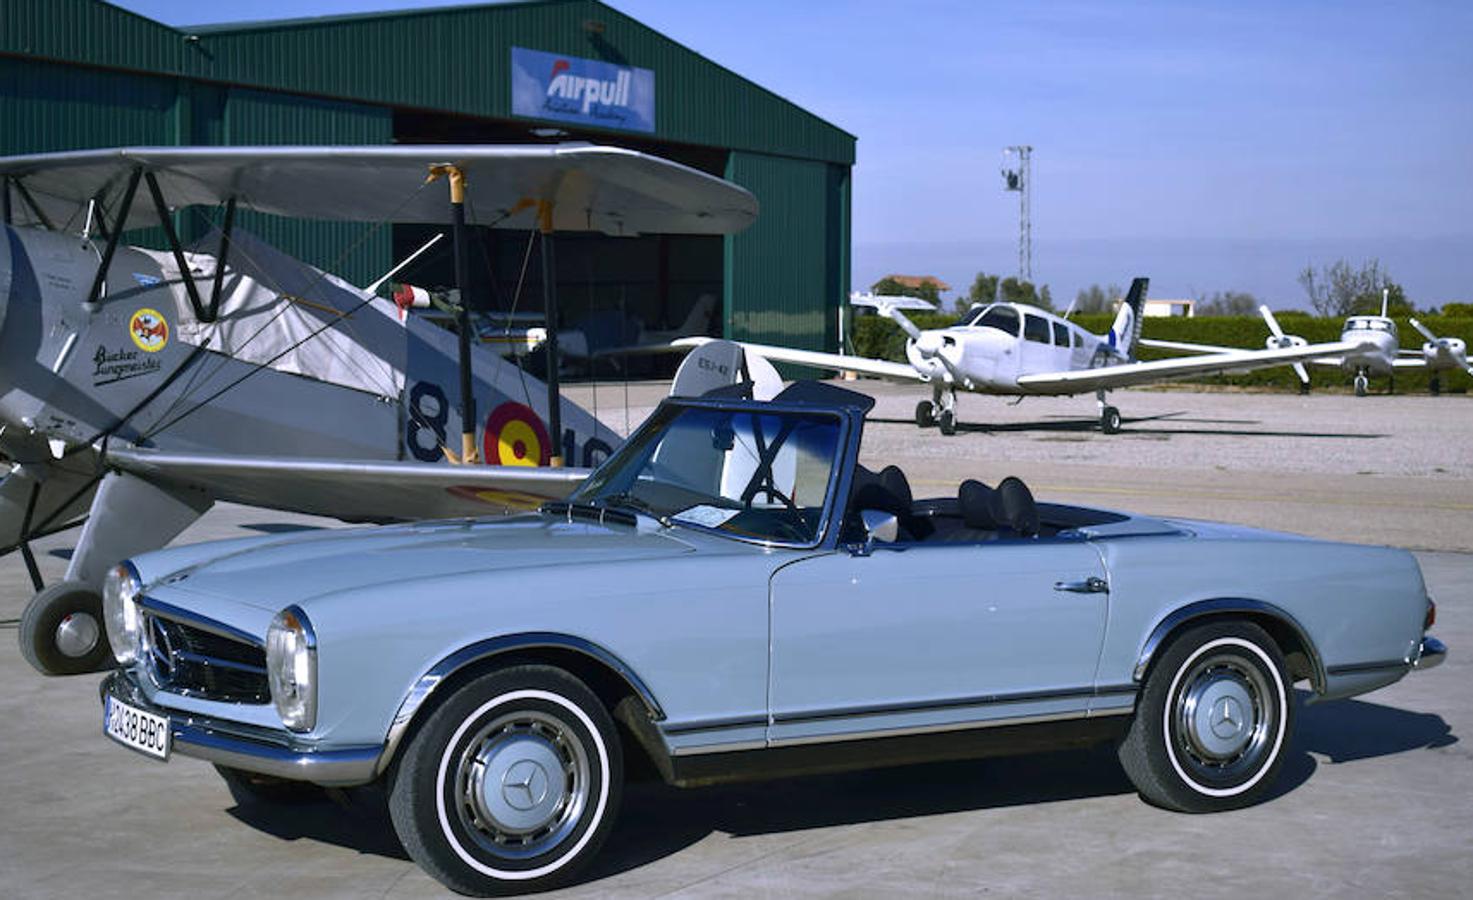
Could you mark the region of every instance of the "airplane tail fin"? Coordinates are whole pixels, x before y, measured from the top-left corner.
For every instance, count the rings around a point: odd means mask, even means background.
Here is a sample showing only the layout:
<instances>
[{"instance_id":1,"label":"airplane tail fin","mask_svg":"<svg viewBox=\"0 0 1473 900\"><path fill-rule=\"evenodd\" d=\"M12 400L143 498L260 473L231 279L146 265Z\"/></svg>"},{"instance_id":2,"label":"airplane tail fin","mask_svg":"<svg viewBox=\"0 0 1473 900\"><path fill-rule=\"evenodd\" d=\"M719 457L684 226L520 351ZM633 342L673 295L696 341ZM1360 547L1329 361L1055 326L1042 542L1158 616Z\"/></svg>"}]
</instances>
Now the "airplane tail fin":
<instances>
[{"instance_id":1,"label":"airplane tail fin","mask_svg":"<svg viewBox=\"0 0 1473 900\"><path fill-rule=\"evenodd\" d=\"M1122 357L1134 361L1143 323L1143 309L1150 278L1139 277L1134 279L1107 336L1107 341Z\"/></svg>"}]
</instances>

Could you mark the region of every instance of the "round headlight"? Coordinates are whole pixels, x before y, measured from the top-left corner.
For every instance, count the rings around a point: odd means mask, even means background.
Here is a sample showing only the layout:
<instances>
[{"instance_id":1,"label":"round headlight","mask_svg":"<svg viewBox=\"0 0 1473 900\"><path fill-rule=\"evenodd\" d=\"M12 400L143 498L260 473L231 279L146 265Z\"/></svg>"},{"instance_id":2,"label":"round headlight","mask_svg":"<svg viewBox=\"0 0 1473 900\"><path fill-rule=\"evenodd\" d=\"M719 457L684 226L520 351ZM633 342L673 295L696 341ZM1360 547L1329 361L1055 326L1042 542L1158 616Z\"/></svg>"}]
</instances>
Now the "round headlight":
<instances>
[{"instance_id":1,"label":"round headlight","mask_svg":"<svg viewBox=\"0 0 1473 900\"><path fill-rule=\"evenodd\" d=\"M277 614L268 629L266 644L267 665L271 697L284 725L295 731L309 731L315 726L317 666L315 633L305 613L299 607L291 606Z\"/></svg>"},{"instance_id":2,"label":"round headlight","mask_svg":"<svg viewBox=\"0 0 1473 900\"><path fill-rule=\"evenodd\" d=\"M138 658L142 635L142 618L137 600L141 590L141 583L136 571L131 564L125 561L110 571L105 580L103 590L103 611L108 638L114 655L120 665L128 665Z\"/></svg>"}]
</instances>

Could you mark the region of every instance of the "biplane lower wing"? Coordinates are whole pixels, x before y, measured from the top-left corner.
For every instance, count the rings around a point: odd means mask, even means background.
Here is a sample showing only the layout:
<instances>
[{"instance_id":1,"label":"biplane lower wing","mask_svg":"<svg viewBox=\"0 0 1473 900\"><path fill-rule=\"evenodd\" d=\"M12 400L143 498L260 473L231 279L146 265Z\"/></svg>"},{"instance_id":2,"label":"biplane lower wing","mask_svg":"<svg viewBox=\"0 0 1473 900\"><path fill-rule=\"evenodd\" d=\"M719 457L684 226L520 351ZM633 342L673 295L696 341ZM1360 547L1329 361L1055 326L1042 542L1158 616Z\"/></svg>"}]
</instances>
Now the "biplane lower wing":
<instances>
[{"instance_id":1,"label":"biplane lower wing","mask_svg":"<svg viewBox=\"0 0 1473 900\"><path fill-rule=\"evenodd\" d=\"M215 499L331 517L349 521L381 521L509 514L534 509L543 502L564 498L588 476L590 469L517 466L453 465L420 462L248 456L218 453L183 453L131 448L106 450L105 464L152 482L200 488Z\"/></svg>"}]
</instances>

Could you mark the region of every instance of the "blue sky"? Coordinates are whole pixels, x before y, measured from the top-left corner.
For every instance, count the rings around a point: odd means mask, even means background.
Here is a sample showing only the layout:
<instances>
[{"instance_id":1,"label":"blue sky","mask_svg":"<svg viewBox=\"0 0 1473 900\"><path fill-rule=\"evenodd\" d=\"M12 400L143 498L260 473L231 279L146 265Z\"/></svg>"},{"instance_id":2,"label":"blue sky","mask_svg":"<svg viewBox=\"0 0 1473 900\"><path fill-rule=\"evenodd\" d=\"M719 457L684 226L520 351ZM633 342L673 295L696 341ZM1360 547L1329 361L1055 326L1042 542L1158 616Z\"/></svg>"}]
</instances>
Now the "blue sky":
<instances>
[{"instance_id":1,"label":"blue sky","mask_svg":"<svg viewBox=\"0 0 1473 900\"><path fill-rule=\"evenodd\" d=\"M611 5L860 137L854 176L855 285L891 270L933 272L960 284L979 268L1011 274L1016 267L1017 195L1003 194L998 169L1004 145L1034 145L1034 273L1064 299L1091 281L1122 283L1149 268L1159 297L1246 288L1279 305L1304 305L1293 277L1303 265L1378 256L1423 304L1473 296L1473 3L1369 3L823 2L611 0ZM216 19L256 19L442 5L404 0L235 0ZM173 25L198 23L200 4L176 0L123 0L122 6Z\"/></svg>"}]
</instances>

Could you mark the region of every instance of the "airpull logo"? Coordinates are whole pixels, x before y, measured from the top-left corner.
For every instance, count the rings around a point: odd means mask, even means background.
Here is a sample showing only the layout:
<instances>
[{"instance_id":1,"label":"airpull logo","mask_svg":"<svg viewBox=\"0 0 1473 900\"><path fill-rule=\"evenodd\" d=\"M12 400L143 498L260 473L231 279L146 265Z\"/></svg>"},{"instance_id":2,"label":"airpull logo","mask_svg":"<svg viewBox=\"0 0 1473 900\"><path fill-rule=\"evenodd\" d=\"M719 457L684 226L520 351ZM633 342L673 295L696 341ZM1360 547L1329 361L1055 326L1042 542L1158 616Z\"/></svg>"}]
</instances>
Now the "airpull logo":
<instances>
[{"instance_id":1,"label":"airpull logo","mask_svg":"<svg viewBox=\"0 0 1473 900\"><path fill-rule=\"evenodd\" d=\"M571 74L571 64L565 59L559 59L553 64L546 94L548 108L561 112L574 111L563 104L553 104L556 99L582 104L577 111L583 115L598 114L593 108L596 103L606 107L628 107L632 76L629 70L619 70L613 80L607 80Z\"/></svg>"}]
</instances>

